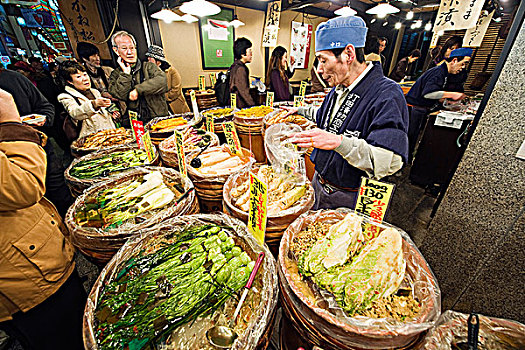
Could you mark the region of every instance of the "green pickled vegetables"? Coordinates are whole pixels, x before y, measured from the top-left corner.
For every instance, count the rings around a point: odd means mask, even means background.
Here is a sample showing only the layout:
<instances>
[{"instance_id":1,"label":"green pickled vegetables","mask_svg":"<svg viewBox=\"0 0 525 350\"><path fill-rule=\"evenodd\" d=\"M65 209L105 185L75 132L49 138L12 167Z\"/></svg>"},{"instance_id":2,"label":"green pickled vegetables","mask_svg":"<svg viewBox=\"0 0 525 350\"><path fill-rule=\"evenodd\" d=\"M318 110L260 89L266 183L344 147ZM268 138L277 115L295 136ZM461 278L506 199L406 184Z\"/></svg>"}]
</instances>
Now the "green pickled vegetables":
<instances>
[{"instance_id":1,"label":"green pickled vegetables","mask_svg":"<svg viewBox=\"0 0 525 350\"><path fill-rule=\"evenodd\" d=\"M254 266L254 261L238 246L225 228L211 224L191 227L177 233L169 233L174 239L158 243L159 249L152 251L147 247L120 265L113 280L106 285L99 298L95 316L97 321L96 336L99 349L132 349L139 350L152 343L159 341L177 327L208 314L222 306L226 300L240 290L247 281Z\"/></svg>"},{"instance_id":2,"label":"green pickled vegetables","mask_svg":"<svg viewBox=\"0 0 525 350\"><path fill-rule=\"evenodd\" d=\"M105 177L110 175L133 167L146 165L149 164L146 152L141 149L130 149L130 150L114 152L95 159L85 160L79 162L72 167L70 171L70 175L79 179L88 179L100 177Z\"/></svg>"}]
</instances>

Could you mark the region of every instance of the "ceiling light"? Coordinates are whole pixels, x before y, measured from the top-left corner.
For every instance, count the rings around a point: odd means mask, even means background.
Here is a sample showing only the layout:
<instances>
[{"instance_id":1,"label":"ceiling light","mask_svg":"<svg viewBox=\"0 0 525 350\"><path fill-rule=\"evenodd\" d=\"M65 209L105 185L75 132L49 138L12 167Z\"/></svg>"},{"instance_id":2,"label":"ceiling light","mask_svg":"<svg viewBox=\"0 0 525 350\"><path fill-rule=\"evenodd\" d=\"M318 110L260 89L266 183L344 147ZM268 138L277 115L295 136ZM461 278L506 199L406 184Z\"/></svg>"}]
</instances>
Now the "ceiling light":
<instances>
[{"instance_id":1,"label":"ceiling light","mask_svg":"<svg viewBox=\"0 0 525 350\"><path fill-rule=\"evenodd\" d=\"M374 18L372 19L371 19L370 23L372 23L376 22L376 19Z\"/></svg>"},{"instance_id":2,"label":"ceiling light","mask_svg":"<svg viewBox=\"0 0 525 350\"><path fill-rule=\"evenodd\" d=\"M379 18L385 18L387 14L385 13L382 13L375 15Z\"/></svg>"},{"instance_id":3,"label":"ceiling light","mask_svg":"<svg viewBox=\"0 0 525 350\"><path fill-rule=\"evenodd\" d=\"M444 34L444 30L440 30L437 32L437 36L443 36Z\"/></svg>"},{"instance_id":4,"label":"ceiling light","mask_svg":"<svg viewBox=\"0 0 525 350\"><path fill-rule=\"evenodd\" d=\"M394 29L400 29L402 27L402 23L401 22L397 22L394 27L396 28Z\"/></svg>"},{"instance_id":5,"label":"ceiling light","mask_svg":"<svg viewBox=\"0 0 525 350\"><path fill-rule=\"evenodd\" d=\"M163 5L161 10L151 15L151 17L155 19L164 21L166 23L170 23L174 21L179 21L181 20L181 16L180 16L169 9L168 1L163 1Z\"/></svg>"},{"instance_id":6,"label":"ceiling light","mask_svg":"<svg viewBox=\"0 0 525 350\"><path fill-rule=\"evenodd\" d=\"M416 27L416 23L412 23L410 27L411 29L415 29Z\"/></svg>"},{"instance_id":7,"label":"ceiling light","mask_svg":"<svg viewBox=\"0 0 525 350\"><path fill-rule=\"evenodd\" d=\"M391 14L396 13L400 11L400 9L387 3L380 3L374 7L367 10L366 13L368 14L383 15L383 17L389 14Z\"/></svg>"},{"instance_id":8,"label":"ceiling light","mask_svg":"<svg viewBox=\"0 0 525 350\"><path fill-rule=\"evenodd\" d=\"M415 28L421 28L422 26L422 20L419 20L415 21Z\"/></svg>"},{"instance_id":9,"label":"ceiling light","mask_svg":"<svg viewBox=\"0 0 525 350\"><path fill-rule=\"evenodd\" d=\"M409 11L408 13L407 11L406 19L410 20L414 17L414 13L413 11Z\"/></svg>"},{"instance_id":10,"label":"ceiling light","mask_svg":"<svg viewBox=\"0 0 525 350\"><path fill-rule=\"evenodd\" d=\"M388 23L386 20L382 25L383 27L388 25Z\"/></svg>"},{"instance_id":11,"label":"ceiling light","mask_svg":"<svg viewBox=\"0 0 525 350\"><path fill-rule=\"evenodd\" d=\"M399 0L404 3L408 3L412 1L410 0Z\"/></svg>"},{"instance_id":12,"label":"ceiling light","mask_svg":"<svg viewBox=\"0 0 525 350\"><path fill-rule=\"evenodd\" d=\"M189 14L201 17L211 16L220 13L221 11L220 7L212 3L205 0L191 0L191 1L183 3L180 8L180 11Z\"/></svg>"},{"instance_id":13,"label":"ceiling light","mask_svg":"<svg viewBox=\"0 0 525 350\"><path fill-rule=\"evenodd\" d=\"M432 29L432 25L431 22L428 22L425 26L425 28L424 26L425 31L430 31Z\"/></svg>"},{"instance_id":14,"label":"ceiling light","mask_svg":"<svg viewBox=\"0 0 525 350\"><path fill-rule=\"evenodd\" d=\"M189 14L185 14L180 18L187 23L193 23L198 21L198 18Z\"/></svg>"},{"instance_id":15,"label":"ceiling light","mask_svg":"<svg viewBox=\"0 0 525 350\"><path fill-rule=\"evenodd\" d=\"M353 16L357 14L357 11L356 11L348 6L344 6L335 11L334 10L334 14L342 17Z\"/></svg>"},{"instance_id":16,"label":"ceiling light","mask_svg":"<svg viewBox=\"0 0 525 350\"><path fill-rule=\"evenodd\" d=\"M233 21L229 22L229 25L235 27L233 28L237 28L241 26L245 25L245 23L239 20L237 16L238 15L234 15Z\"/></svg>"}]
</instances>

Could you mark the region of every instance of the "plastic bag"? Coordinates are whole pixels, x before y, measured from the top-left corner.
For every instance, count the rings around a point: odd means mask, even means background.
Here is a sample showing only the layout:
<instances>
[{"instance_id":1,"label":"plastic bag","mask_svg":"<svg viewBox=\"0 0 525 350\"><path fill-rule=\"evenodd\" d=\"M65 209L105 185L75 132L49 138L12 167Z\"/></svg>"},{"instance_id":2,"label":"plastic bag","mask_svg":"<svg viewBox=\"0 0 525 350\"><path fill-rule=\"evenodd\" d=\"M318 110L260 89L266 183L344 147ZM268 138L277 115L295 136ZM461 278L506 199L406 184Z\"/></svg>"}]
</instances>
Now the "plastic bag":
<instances>
[{"instance_id":1,"label":"plastic bag","mask_svg":"<svg viewBox=\"0 0 525 350\"><path fill-rule=\"evenodd\" d=\"M265 147L267 156L272 167L279 173L288 173L292 172L300 175L298 184L304 184L306 181L306 172L304 156L307 150L306 148L299 148L290 141L293 135L303 130L300 126L293 124L278 123L270 126L265 132Z\"/></svg>"},{"instance_id":2,"label":"plastic bag","mask_svg":"<svg viewBox=\"0 0 525 350\"><path fill-rule=\"evenodd\" d=\"M499 349L497 350L525 349L525 325L515 321L478 315L479 319L478 350ZM450 310L442 314L437 323L428 333L420 345L416 346L416 350L451 350L453 345L461 343L467 343L468 339L468 321L469 315Z\"/></svg>"},{"instance_id":3,"label":"plastic bag","mask_svg":"<svg viewBox=\"0 0 525 350\"><path fill-rule=\"evenodd\" d=\"M421 309L416 319L406 322L402 322L383 318L377 319L361 316L349 317L339 306L332 295L314 285L300 276L297 269L297 262L294 255L290 249L290 245L296 235L312 223L334 224L344 218L346 214L354 211L344 208L333 210L310 211L303 214L289 226L282 238L279 253L279 270L284 309L297 320L296 327L307 329L309 334L315 333L318 337L312 337L310 341L322 347L342 349L349 349L355 347L366 349L378 349L404 347L415 341L420 333L432 327L440 315L441 301L440 291L436 279L422 255L406 233L400 229L386 223L378 224L374 223L367 217L357 213L362 218L364 223L370 223L384 229L390 227L395 229L401 234L403 241L402 249L406 263L406 274L402 286L410 285L415 298L421 305Z\"/></svg>"},{"instance_id":4,"label":"plastic bag","mask_svg":"<svg viewBox=\"0 0 525 350\"><path fill-rule=\"evenodd\" d=\"M245 303L240 314L245 316L244 320L248 322L246 330L236 339L231 348L235 350L246 349L255 349L259 343L267 343L270 333L279 293L276 264L267 247L261 247L247 230L245 225L238 220L221 213L208 215L200 214L177 217L164 222L159 226L146 231L130 240L123 246L102 271L90 293L85 310L83 326L83 335L85 349L98 350L95 332L96 322L95 317L99 298L102 294L104 286L110 281L115 278L121 264L134 256L155 239L175 232L179 232L191 226L211 223L232 228L228 231L233 235L236 244L241 246L248 254L252 260L256 259L259 252L264 251L265 256L256 278L254 285L248 294L247 300L252 300L252 305ZM216 313L209 317L199 318L193 322L180 327L171 333L171 343L162 346L159 348L180 350L195 349L215 349L205 340L205 331L215 322L224 325L227 321L224 316ZM182 337L179 330L184 327L183 332L188 337ZM236 304L236 298L230 298L231 304ZM205 341L198 345L191 342ZM243 316L239 316L238 320Z\"/></svg>"}]
</instances>

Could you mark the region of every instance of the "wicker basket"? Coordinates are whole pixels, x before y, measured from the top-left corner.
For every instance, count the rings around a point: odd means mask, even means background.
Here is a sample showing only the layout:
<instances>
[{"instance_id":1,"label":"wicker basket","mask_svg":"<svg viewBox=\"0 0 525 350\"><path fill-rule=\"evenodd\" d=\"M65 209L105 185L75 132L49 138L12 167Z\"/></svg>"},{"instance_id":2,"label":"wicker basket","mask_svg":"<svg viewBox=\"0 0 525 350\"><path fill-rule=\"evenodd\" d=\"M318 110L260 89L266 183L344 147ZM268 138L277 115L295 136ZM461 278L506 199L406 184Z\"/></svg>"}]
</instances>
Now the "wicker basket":
<instances>
[{"instance_id":1,"label":"wicker basket","mask_svg":"<svg viewBox=\"0 0 525 350\"><path fill-rule=\"evenodd\" d=\"M70 175L70 172L73 167L80 162L99 158L115 152L126 151L132 149L138 149L138 145L134 145L120 146L108 149L97 151L74 160L66 170L64 175L67 184L73 197L77 197L82 194L84 190L97 183L116 178L123 172L128 169L123 169L121 172L115 173L107 177L99 177L87 179L80 179ZM144 164L144 166L151 165L158 165L159 161L159 155L157 151L154 159L151 164Z\"/></svg>"},{"instance_id":2,"label":"wicker basket","mask_svg":"<svg viewBox=\"0 0 525 350\"><path fill-rule=\"evenodd\" d=\"M176 137L173 135L161 142L158 147L161 158L164 165L177 169L178 169L178 157L176 149L167 147L168 143L172 141ZM214 147L219 145L219 137L214 133L206 132L205 136L206 135L210 136L211 139L209 147ZM186 157L195 152L200 150L198 148L193 150L188 151L187 152L185 148L185 153Z\"/></svg>"},{"instance_id":3,"label":"wicker basket","mask_svg":"<svg viewBox=\"0 0 525 350\"><path fill-rule=\"evenodd\" d=\"M84 143L86 139L90 136L94 135L96 133L92 133L94 134L87 135L76 140L70 145L71 150L71 154L76 158L78 158L91 153L102 150L107 150L111 149L125 145L130 146L136 143L134 140L126 143L105 147L83 148ZM130 137L132 139L132 134L131 130L127 130Z\"/></svg>"},{"instance_id":4,"label":"wicker basket","mask_svg":"<svg viewBox=\"0 0 525 350\"><path fill-rule=\"evenodd\" d=\"M198 212L197 200L193 188L193 184L188 178L184 177L178 172L172 169L160 167L144 167L131 170L123 173L117 178L96 184L84 191L84 193L76 199L75 203L69 208L65 218L65 223L71 235L73 244L83 253L97 263L103 264L110 260L127 239L161 223L167 219L176 216ZM134 225L131 229L117 228L105 230L98 228L82 227L77 224L74 216L78 209L84 207L87 198L100 191L113 188L118 185L132 181L144 175L154 171L160 171L165 179L182 183L185 191L190 191L189 195L179 203L148 213L149 217L145 220Z\"/></svg>"}]
</instances>

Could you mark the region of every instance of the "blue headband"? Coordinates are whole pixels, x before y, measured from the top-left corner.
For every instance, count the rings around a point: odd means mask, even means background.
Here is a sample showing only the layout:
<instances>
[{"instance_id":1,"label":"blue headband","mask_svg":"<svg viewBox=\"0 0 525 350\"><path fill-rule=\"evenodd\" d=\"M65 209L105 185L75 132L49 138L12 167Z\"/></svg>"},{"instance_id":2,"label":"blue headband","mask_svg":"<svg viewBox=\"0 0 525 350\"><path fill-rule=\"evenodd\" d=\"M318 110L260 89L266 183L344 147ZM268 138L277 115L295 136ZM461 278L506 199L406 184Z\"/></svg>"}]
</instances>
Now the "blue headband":
<instances>
[{"instance_id":1,"label":"blue headband","mask_svg":"<svg viewBox=\"0 0 525 350\"><path fill-rule=\"evenodd\" d=\"M336 17L320 24L316 29L315 46L315 52L339 48L345 48L348 44L352 44L356 48L364 47L365 45L367 30L366 24L362 18L355 16L350 16L346 17Z\"/></svg>"},{"instance_id":2,"label":"blue headband","mask_svg":"<svg viewBox=\"0 0 525 350\"><path fill-rule=\"evenodd\" d=\"M456 57L462 57L466 56L471 57L472 53L473 53L473 49L469 48L459 48L452 51L449 57L451 58Z\"/></svg>"}]
</instances>

